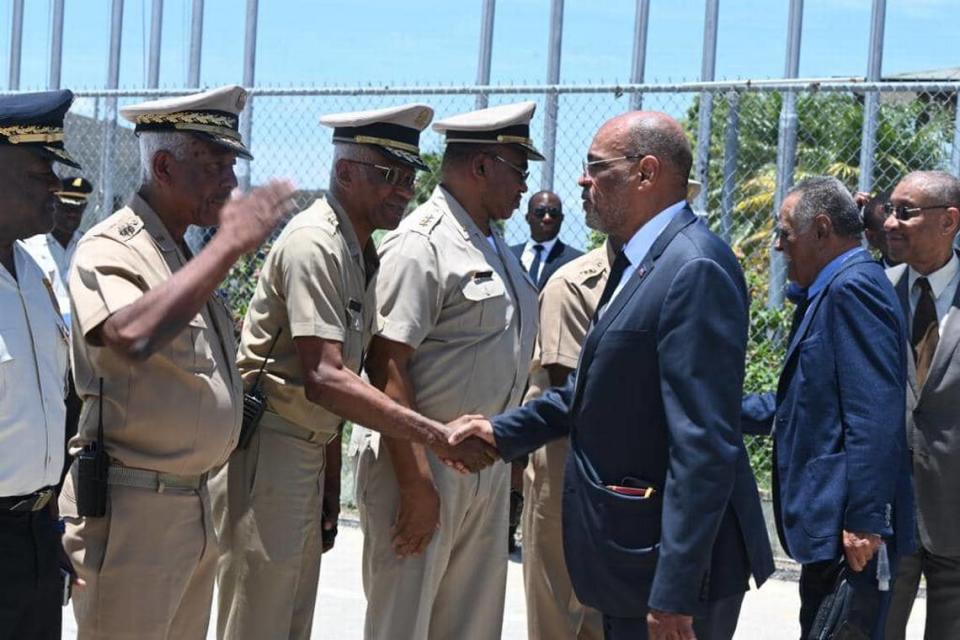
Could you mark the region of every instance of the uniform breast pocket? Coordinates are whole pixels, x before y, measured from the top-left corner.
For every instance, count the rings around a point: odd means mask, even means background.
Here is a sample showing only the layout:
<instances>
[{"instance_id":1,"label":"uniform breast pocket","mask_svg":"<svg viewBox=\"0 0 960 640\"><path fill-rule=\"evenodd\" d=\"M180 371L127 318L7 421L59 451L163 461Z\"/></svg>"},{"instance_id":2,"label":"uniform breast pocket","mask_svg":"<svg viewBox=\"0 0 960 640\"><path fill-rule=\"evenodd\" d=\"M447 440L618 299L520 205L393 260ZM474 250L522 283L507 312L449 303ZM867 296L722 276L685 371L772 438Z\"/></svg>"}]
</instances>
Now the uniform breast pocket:
<instances>
[{"instance_id":1,"label":"uniform breast pocket","mask_svg":"<svg viewBox=\"0 0 960 640\"><path fill-rule=\"evenodd\" d=\"M208 325L201 314L197 314L184 329L170 344L167 351L171 360L185 370L200 373L211 374L215 367L215 363L211 346L206 334Z\"/></svg>"},{"instance_id":2,"label":"uniform breast pocket","mask_svg":"<svg viewBox=\"0 0 960 640\"><path fill-rule=\"evenodd\" d=\"M476 272L462 284L462 294L466 301L467 308L463 317L464 328L480 328L486 330L504 330L508 325L510 320L509 315L509 307L504 283L497 273L489 272Z\"/></svg>"}]
</instances>

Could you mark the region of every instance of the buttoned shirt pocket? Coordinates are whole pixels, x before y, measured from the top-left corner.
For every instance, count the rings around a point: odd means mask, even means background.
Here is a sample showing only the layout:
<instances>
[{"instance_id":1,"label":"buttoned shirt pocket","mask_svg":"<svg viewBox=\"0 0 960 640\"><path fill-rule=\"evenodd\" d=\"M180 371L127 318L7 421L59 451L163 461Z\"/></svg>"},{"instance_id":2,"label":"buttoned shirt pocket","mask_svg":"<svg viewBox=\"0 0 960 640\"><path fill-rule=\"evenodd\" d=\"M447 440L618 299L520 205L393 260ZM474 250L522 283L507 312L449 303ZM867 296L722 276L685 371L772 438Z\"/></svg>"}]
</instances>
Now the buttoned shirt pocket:
<instances>
[{"instance_id":1,"label":"buttoned shirt pocket","mask_svg":"<svg viewBox=\"0 0 960 640\"><path fill-rule=\"evenodd\" d=\"M504 282L495 271L476 271L469 275L462 283L461 290L463 296L471 307L464 315L462 320L464 328L479 328L485 330L504 330L509 323L508 310L509 305Z\"/></svg>"},{"instance_id":2,"label":"buttoned shirt pocket","mask_svg":"<svg viewBox=\"0 0 960 640\"><path fill-rule=\"evenodd\" d=\"M215 368L215 362L212 349L207 334L208 325L202 314L197 314L184 329L169 345L167 351L170 358L176 365L186 371L197 373L211 374Z\"/></svg>"}]
</instances>

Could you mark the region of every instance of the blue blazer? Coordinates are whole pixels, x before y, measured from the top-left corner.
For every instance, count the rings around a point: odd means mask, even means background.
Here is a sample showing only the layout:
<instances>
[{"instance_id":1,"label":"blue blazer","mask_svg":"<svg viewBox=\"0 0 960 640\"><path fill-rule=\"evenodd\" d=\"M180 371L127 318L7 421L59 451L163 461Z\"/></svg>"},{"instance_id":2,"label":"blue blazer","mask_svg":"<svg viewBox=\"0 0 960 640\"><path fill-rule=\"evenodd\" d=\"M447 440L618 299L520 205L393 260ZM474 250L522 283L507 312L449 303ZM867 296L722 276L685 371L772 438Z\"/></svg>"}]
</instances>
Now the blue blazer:
<instances>
[{"instance_id":1,"label":"blue blazer","mask_svg":"<svg viewBox=\"0 0 960 640\"><path fill-rule=\"evenodd\" d=\"M687 208L675 216L586 338L578 368L566 386L492 420L498 447L505 460L515 459L553 438L570 434L571 448L566 467L562 516L565 557L575 591L582 602L614 617L645 616L646 607L694 615L703 611L705 603L746 591L751 572L759 585L773 572L772 557L756 486L740 432L739 419L748 319L748 297L740 267L730 248ZM627 483L630 477L654 486L657 492L648 500L609 491L606 485Z\"/></svg>"},{"instance_id":2,"label":"blue blazer","mask_svg":"<svg viewBox=\"0 0 960 640\"><path fill-rule=\"evenodd\" d=\"M841 530L882 534L891 541L895 553L911 553L916 547L910 460L905 437L906 332L902 309L893 288L881 266L865 251L851 256L811 302L788 347L776 394L747 397L743 404L743 431L755 434L769 433L775 419L774 490L777 531L783 547L800 564L835 559L842 555Z\"/></svg>"},{"instance_id":3,"label":"blue blazer","mask_svg":"<svg viewBox=\"0 0 960 640\"><path fill-rule=\"evenodd\" d=\"M568 245L558 239L547 256L541 268L538 282L534 283L538 290L543 288L549 278L563 265L583 255L582 252ZM520 260L524 250L526 243L515 244L509 247L518 260Z\"/></svg>"}]
</instances>

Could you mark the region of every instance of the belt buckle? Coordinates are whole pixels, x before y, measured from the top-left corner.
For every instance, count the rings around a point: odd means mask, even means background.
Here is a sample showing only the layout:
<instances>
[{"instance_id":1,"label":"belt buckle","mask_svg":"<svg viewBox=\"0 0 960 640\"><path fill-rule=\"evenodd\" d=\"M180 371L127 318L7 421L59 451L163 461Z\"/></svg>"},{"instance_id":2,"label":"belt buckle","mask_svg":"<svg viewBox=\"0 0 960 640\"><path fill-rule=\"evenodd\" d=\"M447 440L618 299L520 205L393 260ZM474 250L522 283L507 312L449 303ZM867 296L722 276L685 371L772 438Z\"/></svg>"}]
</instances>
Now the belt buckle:
<instances>
[{"instance_id":1,"label":"belt buckle","mask_svg":"<svg viewBox=\"0 0 960 640\"><path fill-rule=\"evenodd\" d=\"M35 493L35 496L28 496L10 508L10 511L26 511L33 512L38 511L46 506L53 494L53 489L44 489Z\"/></svg>"}]
</instances>

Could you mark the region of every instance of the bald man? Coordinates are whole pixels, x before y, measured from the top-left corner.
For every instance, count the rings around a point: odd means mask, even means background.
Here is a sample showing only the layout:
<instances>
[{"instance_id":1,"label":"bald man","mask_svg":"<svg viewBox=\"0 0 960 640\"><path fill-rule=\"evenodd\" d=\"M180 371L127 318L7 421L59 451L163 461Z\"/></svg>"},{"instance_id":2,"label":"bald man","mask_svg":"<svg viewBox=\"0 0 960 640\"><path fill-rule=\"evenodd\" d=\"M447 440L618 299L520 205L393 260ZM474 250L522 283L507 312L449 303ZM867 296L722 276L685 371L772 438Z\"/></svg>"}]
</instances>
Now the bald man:
<instances>
[{"instance_id":1,"label":"bald man","mask_svg":"<svg viewBox=\"0 0 960 640\"><path fill-rule=\"evenodd\" d=\"M571 437L562 498L564 547L571 581L581 602L602 612L606 640L688 638L731 639L750 574L760 585L774 569L757 490L740 431L740 404L748 323L748 295L739 263L729 247L710 231L686 204L687 180L692 162L690 146L680 125L665 113L629 112L605 123L593 139L579 182L586 211L619 249L597 306L596 321L583 346L577 370L564 387L551 389L539 398L489 420L468 415L456 420L453 440L474 433L495 444L504 460L513 460L556 438Z\"/></svg>"}]
</instances>

